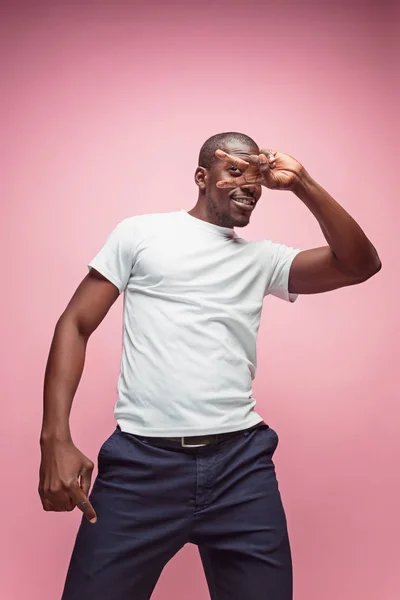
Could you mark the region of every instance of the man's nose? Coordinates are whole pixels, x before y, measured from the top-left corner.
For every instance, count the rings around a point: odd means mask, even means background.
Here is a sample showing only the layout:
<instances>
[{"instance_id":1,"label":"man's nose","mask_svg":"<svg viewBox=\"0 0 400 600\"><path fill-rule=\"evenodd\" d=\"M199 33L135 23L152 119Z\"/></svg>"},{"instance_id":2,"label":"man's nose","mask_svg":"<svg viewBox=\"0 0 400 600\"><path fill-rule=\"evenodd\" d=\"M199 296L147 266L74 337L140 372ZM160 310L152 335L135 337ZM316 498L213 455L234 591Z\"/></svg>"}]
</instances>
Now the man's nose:
<instances>
[{"instance_id":1,"label":"man's nose","mask_svg":"<svg viewBox=\"0 0 400 600\"><path fill-rule=\"evenodd\" d=\"M248 185L244 185L239 189L246 191L246 192L254 195L257 191L257 186L253 184L246 184Z\"/></svg>"}]
</instances>

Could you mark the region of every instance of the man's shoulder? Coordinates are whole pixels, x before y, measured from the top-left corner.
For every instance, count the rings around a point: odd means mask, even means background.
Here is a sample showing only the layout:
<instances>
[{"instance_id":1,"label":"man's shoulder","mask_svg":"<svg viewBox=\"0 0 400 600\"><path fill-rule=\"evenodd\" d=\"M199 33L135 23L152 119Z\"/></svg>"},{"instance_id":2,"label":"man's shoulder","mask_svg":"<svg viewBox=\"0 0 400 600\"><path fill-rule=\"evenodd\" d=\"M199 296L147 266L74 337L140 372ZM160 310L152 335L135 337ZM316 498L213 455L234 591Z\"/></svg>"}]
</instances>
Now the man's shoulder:
<instances>
[{"instance_id":1,"label":"man's shoulder","mask_svg":"<svg viewBox=\"0 0 400 600\"><path fill-rule=\"evenodd\" d=\"M120 222L120 225L128 229L130 228L143 227L155 225L165 225L179 219L182 211L176 211L172 212L148 213L127 217Z\"/></svg>"},{"instance_id":2,"label":"man's shoulder","mask_svg":"<svg viewBox=\"0 0 400 600\"><path fill-rule=\"evenodd\" d=\"M172 225L179 220L182 211L174 211L176 212L155 213L151 213L129 216L119 221L115 229L123 236L127 235L130 238L135 235L148 232L156 232Z\"/></svg>"}]
</instances>

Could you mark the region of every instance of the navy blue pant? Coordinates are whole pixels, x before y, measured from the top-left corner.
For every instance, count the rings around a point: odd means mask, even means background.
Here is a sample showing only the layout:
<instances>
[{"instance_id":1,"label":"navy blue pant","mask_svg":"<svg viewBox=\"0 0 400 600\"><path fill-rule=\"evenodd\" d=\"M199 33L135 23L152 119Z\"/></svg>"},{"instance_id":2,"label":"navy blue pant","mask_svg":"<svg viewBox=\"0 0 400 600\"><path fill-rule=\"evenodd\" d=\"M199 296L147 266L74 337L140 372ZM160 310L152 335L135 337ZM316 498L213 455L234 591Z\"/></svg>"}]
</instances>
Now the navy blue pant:
<instances>
[{"instance_id":1,"label":"navy blue pant","mask_svg":"<svg viewBox=\"0 0 400 600\"><path fill-rule=\"evenodd\" d=\"M73 551L62 600L144 600L149 599L165 564L188 542L198 546L212 600L292 600L292 573L291 556L285 517L272 459L279 440L276 432L265 424L233 440L202 448L163 448L117 429L101 447L98 458L98 473L90 498L98 516L97 524L92 525L83 518Z\"/></svg>"}]
</instances>

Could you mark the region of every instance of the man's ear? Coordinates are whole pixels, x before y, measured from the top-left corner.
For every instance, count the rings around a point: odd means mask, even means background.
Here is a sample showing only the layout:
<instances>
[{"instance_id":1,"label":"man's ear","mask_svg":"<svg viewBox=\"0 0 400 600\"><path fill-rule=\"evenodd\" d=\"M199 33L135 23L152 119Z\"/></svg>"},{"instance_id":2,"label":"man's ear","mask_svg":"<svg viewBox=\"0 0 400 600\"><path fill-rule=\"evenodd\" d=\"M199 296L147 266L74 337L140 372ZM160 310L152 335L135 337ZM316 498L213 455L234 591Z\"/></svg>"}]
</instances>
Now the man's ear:
<instances>
[{"instance_id":1,"label":"man's ear","mask_svg":"<svg viewBox=\"0 0 400 600\"><path fill-rule=\"evenodd\" d=\"M207 178L207 169L204 169L206 168L198 166L195 172L195 181L200 190L205 190L206 186Z\"/></svg>"}]
</instances>

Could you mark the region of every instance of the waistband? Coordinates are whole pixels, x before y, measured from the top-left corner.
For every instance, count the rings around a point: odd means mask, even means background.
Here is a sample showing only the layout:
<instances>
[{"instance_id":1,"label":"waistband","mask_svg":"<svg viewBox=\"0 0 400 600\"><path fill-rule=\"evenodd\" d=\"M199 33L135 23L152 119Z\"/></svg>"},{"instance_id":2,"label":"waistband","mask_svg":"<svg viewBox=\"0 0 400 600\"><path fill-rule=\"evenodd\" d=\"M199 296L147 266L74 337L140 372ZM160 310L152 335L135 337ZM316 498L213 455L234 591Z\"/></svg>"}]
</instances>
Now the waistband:
<instances>
[{"instance_id":1,"label":"waistband","mask_svg":"<svg viewBox=\"0 0 400 600\"><path fill-rule=\"evenodd\" d=\"M132 435L138 439L153 445L168 447L197 448L213 445L217 445L226 441L241 437L246 433L261 427L266 428L270 427L263 421L261 421L253 426L245 429L232 432L228 432L220 434L210 434L198 436L166 437L160 437L144 436L136 434L127 434ZM117 425L117 429L121 431L120 425Z\"/></svg>"}]
</instances>

